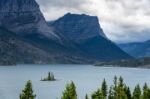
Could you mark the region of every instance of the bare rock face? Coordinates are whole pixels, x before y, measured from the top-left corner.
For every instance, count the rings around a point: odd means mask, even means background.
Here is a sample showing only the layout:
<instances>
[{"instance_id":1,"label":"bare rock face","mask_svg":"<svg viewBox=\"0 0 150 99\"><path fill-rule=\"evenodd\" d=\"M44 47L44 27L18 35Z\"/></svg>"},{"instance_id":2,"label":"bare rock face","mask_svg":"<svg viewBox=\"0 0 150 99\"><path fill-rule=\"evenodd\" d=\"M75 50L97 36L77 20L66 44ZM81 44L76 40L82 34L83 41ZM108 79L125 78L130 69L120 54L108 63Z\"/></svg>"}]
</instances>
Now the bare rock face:
<instances>
[{"instance_id":1,"label":"bare rock face","mask_svg":"<svg viewBox=\"0 0 150 99\"><path fill-rule=\"evenodd\" d=\"M101 36L105 38L107 38L104 33L100 26L98 18L95 16L91 16L83 14L82 15L76 14L67 13L67 14L55 21L49 24L53 27L54 27L54 32L55 32L60 36L66 39L77 42L81 40L81 41L84 40L89 39L95 37Z\"/></svg>"},{"instance_id":2,"label":"bare rock face","mask_svg":"<svg viewBox=\"0 0 150 99\"><path fill-rule=\"evenodd\" d=\"M50 26L49 28L39 8L39 6L36 2L35 0L0 0L0 26L5 28L22 36L27 35L31 35L29 34L36 33L41 34L45 36L55 40L59 38L56 34L51 31Z\"/></svg>"},{"instance_id":3,"label":"bare rock face","mask_svg":"<svg viewBox=\"0 0 150 99\"><path fill-rule=\"evenodd\" d=\"M63 45L66 46L71 45L71 43L75 45L72 47L76 48L74 52L79 52L79 55L81 55L85 57L88 57L88 59L101 60L115 60L133 58L123 51L111 41L106 37L99 23L99 21L97 17L95 16L91 16L83 14L73 14L69 13L67 14L55 21L49 23L50 26L56 34L60 36L62 40L68 42Z\"/></svg>"}]
</instances>

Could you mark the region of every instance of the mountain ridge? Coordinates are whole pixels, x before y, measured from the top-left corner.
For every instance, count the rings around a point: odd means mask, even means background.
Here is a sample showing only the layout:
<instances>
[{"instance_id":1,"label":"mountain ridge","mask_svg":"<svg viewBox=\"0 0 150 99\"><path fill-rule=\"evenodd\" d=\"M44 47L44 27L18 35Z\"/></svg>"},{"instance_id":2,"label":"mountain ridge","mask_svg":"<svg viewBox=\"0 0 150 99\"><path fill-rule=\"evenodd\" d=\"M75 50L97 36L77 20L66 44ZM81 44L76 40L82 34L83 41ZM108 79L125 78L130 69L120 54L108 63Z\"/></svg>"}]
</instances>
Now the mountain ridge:
<instances>
[{"instance_id":1,"label":"mountain ridge","mask_svg":"<svg viewBox=\"0 0 150 99\"><path fill-rule=\"evenodd\" d=\"M138 58L141 57L150 57L150 40L146 40L148 41L140 42L136 42L121 44L119 44L117 45L127 53L133 56L134 57Z\"/></svg>"},{"instance_id":2,"label":"mountain ridge","mask_svg":"<svg viewBox=\"0 0 150 99\"><path fill-rule=\"evenodd\" d=\"M0 26L5 28L13 32L18 34L19 35L23 36L25 35L29 35L33 33L41 34L45 36L54 40L55 40L59 41L59 37L54 33L51 30L48 26L44 17L41 11L40 10L39 6L36 2L35 0L1 0L0 3L1 7L0 5Z\"/></svg>"},{"instance_id":3,"label":"mountain ridge","mask_svg":"<svg viewBox=\"0 0 150 99\"><path fill-rule=\"evenodd\" d=\"M85 52L88 57L91 57L97 60L103 60L107 58L107 60L131 57L128 55L119 48L111 41L106 37L99 23L99 21L97 17L95 16L91 16L83 14L74 14L68 13L54 21L49 23L49 25L57 35L60 35L64 40L68 40L69 44L71 42L75 44L77 48L85 54ZM111 50L112 52L112 53L110 52ZM103 55L104 54L106 55Z\"/></svg>"},{"instance_id":4,"label":"mountain ridge","mask_svg":"<svg viewBox=\"0 0 150 99\"><path fill-rule=\"evenodd\" d=\"M106 37L100 25L98 18L95 16L91 16L83 14L73 14L69 13L58 19L50 23L47 23L42 13L39 8L39 6L36 2L35 0L23 0L21 1L17 0L11 1L13 0L2 0L1 2L0 0L0 5L2 5L0 8L0 13L4 13L0 15L0 26L6 29L12 33L12 37L9 36L9 39L14 38L14 41L9 42L10 41L5 41L11 45L10 49L12 50L12 54L11 56L15 57L16 54L18 54L18 59L21 59L21 54L23 56L21 62L23 63L27 63L29 62L25 59L30 59L29 63L83 63L87 64L88 63L94 63L95 61L106 60L116 60L123 59L132 58L132 57L124 52L119 48L111 41ZM21 51L18 53L14 53L13 55L13 49ZM13 46L9 43L14 42L17 46L13 48ZM25 54L22 51L22 50L29 52ZM33 50L36 50L36 53L33 52ZM7 49L5 46L3 50ZM5 30L4 33L8 33ZM20 43L17 44L17 42L22 42ZM6 54L7 56L7 52L5 52Z\"/></svg>"},{"instance_id":5,"label":"mountain ridge","mask_svg":"<svg viewBox=\"0 0 150 99\"><path fill-rule=\"evenodd\" d=\"M63 37L64 39L64 36L68 38L67 39L71 40L71 41L75 40L75 41L75 42L79 40L85 39L88 38L86 39L92 38L92 37L101 35L102 36L105 38L107 38L102 29L99 23L98 17L96 16L92 16L84 14L76 14L68 13L63 16L59 18L51 23L49 21L49 25L53 27L51 28L57 28L56 30L54 29L54 32L58 34L58 35ZM74 30L70 30L69 28L73 29ZM93 30L90 29L92 28ZM70 28L69 26L70 24ZM76 40L74 39L78 39ZM83 31L80 31L81 30Z\"/></svg>"},{"instance_id":6,"label":"mountain ridge","mask_svg":"<svg viewBox=\"0 0 150 99\"><path fill-rule=\"evenodd\" d=\"M0 64L2 65L19 64L43 64L58 63L75 63L73 64L80 63L87 63L89 62L77 56L75 60L74 57L70 57L63 55L59 54L61 53L55 54L54 54L48 51L41 48L35 44L30 43L28 40L21 37L12 32L9 31L5 29L0 27L0 60Z\"/></svg>"}]
</instances>

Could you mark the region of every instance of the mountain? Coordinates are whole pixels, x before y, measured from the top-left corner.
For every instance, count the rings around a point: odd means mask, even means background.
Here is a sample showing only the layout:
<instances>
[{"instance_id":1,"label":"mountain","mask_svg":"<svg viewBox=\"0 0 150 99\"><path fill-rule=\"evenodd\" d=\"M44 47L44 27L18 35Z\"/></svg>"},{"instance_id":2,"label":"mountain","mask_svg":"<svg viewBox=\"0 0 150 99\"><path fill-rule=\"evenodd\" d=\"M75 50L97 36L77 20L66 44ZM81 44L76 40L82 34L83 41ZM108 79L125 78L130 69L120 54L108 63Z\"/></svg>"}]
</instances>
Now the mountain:
<instances>
[{"instance_id":1,"label":"mountain","mask_svg":"<svg viewBox=\"0 0 150 99\"><path fill-rule=\"evenodd\" d=\"M0 57L1 55L0 60L1 64L19 63L38 63L40 62L47 63L50 59L46 52L45 52L40 49L39 49L28 43L24 40L15 34L5 29L1 28L0 29Z\"/></svg>"},{"instance_id":2,"label":"mountain","mask_svg":"<svg viewBox=\"0 0 150 99\"><path fill-rule=\"evenodd\" d=\"M91 16L83 14L82 15L69 13L58 19L52 22L47 23L40 10L38 5L35 0L0 0L0 26L1 32L3 36L0 36L0 39L2 39L1 46L1 50L4 51L0 54L2 62L5 58L7 62L13 61L17 63L94 63L95 61L106 60L114 60L132 58L119 48L111 41L106 37L101 27L100 26L98 18L95 16Z\"/></svg>"},{"instance_id":3,"label":"mountain","mask_svg":"<svg viewBox=\"0 0 150 99\"><path fill-rule=\"evenodd\" d=\"M52 58L55 57L53 61L49 60L49 63L63 63L75 63L73 62L81 63L78 61L82 60L80 57L75 55L71 57L69 51L65 47L61 45L61 40L59 36L55 33L52 30L48 25L39 8L39 6L36 2L35 0L0 0L0 27L2 27L12 32L26 40L27 42L35 47L40 49L49 53Z\"/></svg>"},{"instance_id":4,"label":"mountain","mask_svg":"<svg viewBox=\"0 0 150 99\"><path fill-rule=\"evenodd\" d=\"M150 40L143 42L126 43L127 44L119 44L120 49L121 48L126 52L131 55L135 57L150 57Z\"/></svg>"},{"instance_id":5,"label":"mountain","mask_svg":"<svg viewBox=\"0 0 150 99\"><path fill-rule=\"evenodd\" d=\"M68 57L63 55L52 54L49 52L39 48L40 47L35 46L30 43L25 39L19 36L14 33L7 30L3 28L0 28L0 60L0 64L3 65L18 64L28 64L32 63L37 64L57 63L82 63L86 61L79 58L73 59L72 57Z\"/></svg>"},{"instance_id":6,"label":"mountain","mask_svg":"<svg viewBox=\"0 0 150 99\"><path fill-rule=\"evenodd\" d=\"M55 21L49 23L49 24L52 28L55 33L62 38L67 40L78 42L88 39L98 36L103 36L101 37L107 38L104 33L100 26L98 18L95 16L91 16L83 14L82 15L76 14L67 13L67 14Z\"/></svg>"},{"instance_id":7,"label":"mountain","mask_svg":"<svg viewBox=\"0 0 150 99\"><path fill-rule=\"evenodd\" d=\"M65 15L57 20L53 21L54 22L49 22L49 25L58 36L62 38L62 40L69 43L65 43L63 44L68 46L68 44L72 45L71 44L71 43L74 44L77 49L76 48L76 52L79 52L86 57L88 57L95 60L114 60L131 58L131 57L119 48L111 41L106 37L101 27L100 26L98 18L95 16L91 16L83 14L82 15L69 13Z\"/></svg>"},{"instance_id":8,"label":"mountain","mask_svg":"<svg viewBox=\"0 0 150 99\"><path fill-rule=\"evenodd\" d=\"M31 45L35 48L39 49L46 53L49 58L48 59L42 58L44 59L38 62L41 63L81 63L83 62L85 63L89 60L83 60L81 56L79 55L74 54L70 54L69 48L65 48L65 47L61 45L61 41L62 42L59 36L57 36L56 32L55 34L52 30L48 25L39 8L39 5L37 4L35 0L0 0L0 27L6 28L4 29L16 34L17 38L20 37L26 40L26 44L27 43ZM34 60L36 60L32 57L33 58L32 62L35 63ZM15 56L16 54L17 53L12 54ZM26 60L23 61L26 63ZM19 49L15 48L18 50L21 50ZM31 55L29 56L32 56L32 52ZM6 48L2 49L5 50L5 49ZM45 55L44 56L47 58Z\"/></svg>"},{"instance_id":9,"label":"mountain","mask_svg":"<svg viewBox=\"0 0 150 99\"><path fill-rule=\"evenodd\" d=\"M39 8L39 6L36 2L35 0L0 0L0 26L5 28L13 32L19 34L17 35L25 36L30 35L34 33L35 34L41 34L41 36L45 36L54 40L59 40L58 36L54 33L51 30L48 26Z\"/></svg>"}]
</instances>

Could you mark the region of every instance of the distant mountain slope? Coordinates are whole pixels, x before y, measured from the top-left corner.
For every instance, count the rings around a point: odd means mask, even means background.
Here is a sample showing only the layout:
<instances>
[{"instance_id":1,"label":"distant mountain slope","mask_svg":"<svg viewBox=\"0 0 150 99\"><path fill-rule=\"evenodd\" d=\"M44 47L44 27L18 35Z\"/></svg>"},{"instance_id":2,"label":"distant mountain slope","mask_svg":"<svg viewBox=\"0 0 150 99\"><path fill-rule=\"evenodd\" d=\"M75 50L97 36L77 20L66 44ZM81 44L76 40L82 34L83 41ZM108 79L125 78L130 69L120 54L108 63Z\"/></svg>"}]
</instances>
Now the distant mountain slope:
<instances>
[{"instance_id":1,"label":"distant mountain slope","mask_svg":"<svg viewBox=\"0 0 150 99\"><path fill-rule=\"evenodd\" d=\"M34 63L38 64L43 63L43 64L50 63L77 63L75 62L80 63L81 59L78 62L77 58L76 60L70 57L58 55L58 57L56 54L50 53L31 44L27 41L13 33L2 28L0 28L0 65L5 65L16 64L20 63L21 64L26 63L24 64L30 63Z\"/></svg>"},{"instance_id":2,"label":"distant mountain slope","mask_svg":"<svg viewBox=\"0 0 150 99\"><path fill-rule=\"evenodd\" d=\"M11 32L4 29L0 28L0 61L8 62L21 63L44 63L48 62L48 59L50 59L46 52L43 51L35 47L30 44L27 43L22 39L15 34Z\"/></svg>"},{"instance_id":3,"label":"distant mountain slope","mask_svg":"<svg viewBox=\"0 0 150 99\"><path fill-rule=\"evenodd\" d=\"M119 44L120 49L121 48L126 52L131 55L135 57L150 57L150 39L149 41L141 42L129 43L123 44Z\"/></svg>"},{"instance_id":4,"label":"distant mountain slope","mask_svg":"<svg viewBox=\"0 0 150 99\"><path fill-rule=\"evenodd\" d=\"M103 62L96 63L96 66L114 66L127 67L135 67L146 68L150 68L150 57L146 57L142 58L128 60L121 60L117 61Z\"/></svg>"},{"instance_id":5,"label":"distant mountain slope","mask_svg":"<svg viewBox=\"0 0 150 99\"><path fill-rule=\"evenodd\" d=\"M103 31L100 26L98 18L95 16L91 16L83 14L82 15L69 13L67 14L55 21L49 23L50 26L56 34L60 36L64 41L74 44L76 47L77 48L76 51L80 51L81 53L87 57L98 60L109 60L124 59L131 58L131 57L119 48L112 42L106 37ZM65 46L68 46L68 43L66 44L64 43Z\"/></svg>"}]
</instances>

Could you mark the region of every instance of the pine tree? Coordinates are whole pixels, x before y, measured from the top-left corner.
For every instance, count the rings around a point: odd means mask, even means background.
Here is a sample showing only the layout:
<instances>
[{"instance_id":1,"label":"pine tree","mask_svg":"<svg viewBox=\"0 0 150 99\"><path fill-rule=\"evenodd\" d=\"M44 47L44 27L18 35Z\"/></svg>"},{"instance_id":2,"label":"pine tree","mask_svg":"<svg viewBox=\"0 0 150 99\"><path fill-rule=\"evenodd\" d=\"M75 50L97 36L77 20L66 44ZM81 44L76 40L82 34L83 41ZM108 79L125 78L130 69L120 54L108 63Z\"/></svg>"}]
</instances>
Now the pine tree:
<instances>
[{"instance_id":1,"label":"pine tree","mask_svg":"<svg viewBox=\"0 0 150 99\"><path fill-rule=\"evenodd\" d=\"M139 83L135 88L134 90L132 99L141 99L141 89L139 85Z\"/></svg>"},{"instance_id":2,"label":"pine tree","mask_svg":"<svg viewBox=\"0 0 150 99\"><path fill-rule=\"evenodd\" d=\"M34 94L33 93L32 84L30 80L29 80L25 86L24 90L22 90L22 93L20 95L20 99L35 99L36 95Z\"/></svg>"},{"instance_id":3,"label":"pine tree","mask_svg":"<svg viewBox=\"0 0 150 99\"><path fill-rule=\"evenodd\" d=\"M125 89L124 89L128 99L132 99L132 97L131 92L129 87L125 87Z\"/></svg>"},{"instance_id":4,"label":"pine tree","mask_svg":"<svg viewBox=\"0 0 150 99\"><path fill-rule=\"evenodd\" d=\"M119 81L119 86L122 87L124 86L123 78L120 76Z\"/></svg>"},{"instance_id":5,"label":"pine tree","mask_svg":"<svg viewBox=\"0 0 150 99\"><path fill-rule=\"evenodd\" d=\"M113 95L114 99L117 99L117 91L118 87L117 76L115 76L114 79L114 84L113 91Z\"/></svg>"},{"instance_id":6,"label":"pine tree","mask_svg":"<svg viewBox=\"0 0 150 99\"><path fill-rule=\"evenodd\" d=\"M113 90L113 86L111 86L109 90L108 99L115 99L114 96Z\"/></svg>"},{"instance_id":7,"label":"pine tree","mask_svg":"<svg viewBox=\"0 0 150 99\"><path fill-rule=\"evenodd\" d=\"M49 72L48 74L48 78L47 79L51 81L51 80L55 80L53 73Z\"/></svg>"},{"instance_id":8,"label":"pine tree","mask_svg":"<svg viewBox=\"0 0 150 99\"><path fill-rule=\"evenodd\" d=\"M56 80L53 73L49 72L47 77L43 79L40 80L42 81L55 81Z\"/></svg>"},{"instance_id":9,"label":"pine tree","mask_svg":"<svg viewBox=\"0 0 150 99\"><path fill-rule=\"evenodd\" d=\"M51 80L51 73L49 71L47 79L50 80Z\"/></svg>"},{"instance_id":10,"label":"pine tree","mask_svg":"<svg viewBox=\"0 0 150 99\"><path fill-rule=\"evenodd\" d=\"M66 85L66 89L64 90L63 95L61 98L62 99L77 99L77 96L75 84L72 82L71 83Z\"/></svg>"},{"instance_id":11,"label":"pine tree","mask_svg":"<svg viewBox=\"0 0 150 99\"><path fill-rule=\"evenodd\" d=\"M104 97L101 89L99 89L93 93L91 97L93 99L106 99Z\"/></svg>"},{"instance_id":12,"label":"pine tree","mask_svg":"<svg viewBox=\"0 0 150 99\"><path fill-rule=\"evenodd\" d=\"M147 94L147 99L150 99L150 89L148 87Z\"/></svg>"},{"instance_id":13,"label":"pine tree","mask_svg":"<svg viewBox=\"0 0 150 99\"><path fill-rule=\"evenodd\" d=\"M87 94L86 93L85 99L89 99Z\"/></svg>"},{"instance_id":14,"label":"pine tree","mask_svg":"<svg viewBox=\"0 0 150 99\"><path fill-rule=\"evenodd\" d=\"M143 94L142 99L148 99L147 94L149 93L147 93L148 91L148 87L146 83L145 83L143 87Z\"/></svg>"},{"instance_id":15,"label":"pine tree","mask_svg":"<svg viewBox=\"0 0 150 99\"><path fill-rule=\"evenodd\" d=\"M143 92L142 99L150 99L150 90L147 85L147 83L145 83L143 87Z\"/></svg>"},{"instance_id":16,"label":"pine tree","mask_svg":"<svg viewBox=\"0 0 150 99\"><path fill-rule=\"evenodd\" d=\"M119 81L117 87L117 95L116 99L127 99L127 96L125 91L125 87L126 87L123 81L123 78L121 77L120 76Z\"/></svg>"},{"instance_id":17,"label":"pine tree","mask_svg":"<svg viewBox=\"0 0 150 99\"><path fill-rule=\"evenodd\" d=\"M104 78L101 88L102 92L102 93L105 99L107 98L107 84Z\"/></svg>"}]
</instances>

